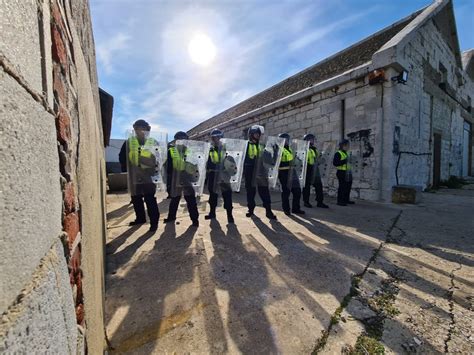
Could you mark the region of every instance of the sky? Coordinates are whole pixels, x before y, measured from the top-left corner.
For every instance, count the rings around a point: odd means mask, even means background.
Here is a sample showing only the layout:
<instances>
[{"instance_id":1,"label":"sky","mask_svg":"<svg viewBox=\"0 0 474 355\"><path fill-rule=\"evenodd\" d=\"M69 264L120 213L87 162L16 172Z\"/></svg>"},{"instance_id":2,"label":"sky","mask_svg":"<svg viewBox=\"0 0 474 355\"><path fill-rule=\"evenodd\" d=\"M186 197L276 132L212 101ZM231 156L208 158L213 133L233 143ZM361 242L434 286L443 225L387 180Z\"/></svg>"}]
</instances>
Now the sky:
<instances>
[{"instance_id":1,"label":"sky","mask_svg":"<svg viewBox=\"0 0 474 355\"><path fill-rule=\"evenodd\" d=\"M161 1L155 0L90 0L100 88L114 96L114 113L112 127L112 138L124 138L136 119L145 119L150 123L153 131L165 132L172 136L179 130L186 131L203 121L368 36L431 3L427 0L289 0L285 1L249 0L190 1L178 0ZM461 51L474 48L474 0L453 0Z\"/></svg>"}]
</instances>

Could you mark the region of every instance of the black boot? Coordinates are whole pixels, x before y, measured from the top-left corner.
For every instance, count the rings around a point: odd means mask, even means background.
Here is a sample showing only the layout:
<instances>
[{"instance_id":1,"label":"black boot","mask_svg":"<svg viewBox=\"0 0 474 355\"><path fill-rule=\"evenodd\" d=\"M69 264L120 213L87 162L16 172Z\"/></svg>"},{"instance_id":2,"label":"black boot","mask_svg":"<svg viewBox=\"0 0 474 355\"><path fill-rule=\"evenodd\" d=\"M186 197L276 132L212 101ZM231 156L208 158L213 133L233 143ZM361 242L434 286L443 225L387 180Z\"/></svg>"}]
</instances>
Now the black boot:
<instances>
[{"instance_id":1,"label":"black boot","mask_svg":"<svg viewBox=\"0 0 474 355\"><path fill-rule=\"evenodd\" d=\"M250 208L246 214L246 217L252 217L254 214L254 210L252 209L251 211Z\"/></svg>"},{"instance_id":2,"label":"black boot","mask_svg":"<svg viewBox=\"0 0 474 355\"><path fill-rule=\"evenodd\" d=\"M318 202L317 205L317 207L322 208L328 208L330 207L322 202Z\"/></svg>"},{"instance_id":3,"label":"black boot","mask_svg":"<svg viewBox=\"0 0 474 355\"><path fill-rule=\"evenodd\" d=\"M137 220L130 222L129 225L130 226L140 225L146 223L146 220L138 220L137 218Z\"/></svg>"},{"instance_id":4,"label":"black boot","mask_svg":"<svg viewBox=\"0 0 474 355\"><path fill-rule=\"evenodd\" d=\"M313 206L307 201L305 201L304 204L304 206L308 208L312 208Z\"/></svg>"},{"instance_id":5,"label":"black boot","mask_svg":"<svg viewBox=\"0 0 474 355\"><path fill-rule=\"evenodd\" d=\"M266 217L270 219L271 220L275 220L277 219L276 215L274 215L271 209L267 209L266 212Z\"/></svg>"},{"instance_id":6,"label":"black boot","mask_svg":"<svg viewBox=\"0 0 474 355\"><path fill-rule=\"evenodd\" d=\"M171 218L169 217L164 219L164 223L170 223L175 221L177 219L175 218Z\"/></svg>"},{"instance_id":7,"label":"black boot","mask_svg":"<svg viewBox=\"0 0 474 355\"><path fill-rule=\"evenodd\" d=\"M209 220L217 218L216 217L216 216L215 212L211 211L209 214L204 217L206 219L204 220Z\"/></svg>"},{"instance_id":8,"label":"black boot","mask_svg":"<svg viewBox=\"0 0 474 355\"><path fill-rule=\"evenodd\" d=\"M233 224L235 223L234 220L232 213L232 211L227 211L227 219L229 224Z\"/></svg>"}]
</instances>

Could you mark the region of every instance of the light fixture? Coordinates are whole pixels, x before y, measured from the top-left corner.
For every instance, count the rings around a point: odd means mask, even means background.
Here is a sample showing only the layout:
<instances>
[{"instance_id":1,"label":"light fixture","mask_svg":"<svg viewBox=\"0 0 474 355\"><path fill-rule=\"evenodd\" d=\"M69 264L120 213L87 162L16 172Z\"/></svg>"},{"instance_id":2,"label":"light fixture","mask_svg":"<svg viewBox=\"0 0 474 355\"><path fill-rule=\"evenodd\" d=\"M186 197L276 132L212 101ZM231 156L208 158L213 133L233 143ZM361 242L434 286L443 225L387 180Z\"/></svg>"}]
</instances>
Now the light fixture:
<instances>
[{"instance_id":1,"label":"light fixture","mask_svg":"<svg viewBox=\"0 0 474 355\"><path fill-rule=\"evenodd\" d=\"M398 75L391 78L391 81L397 81L395 82L403 84L405 85L408 79L408 72L405 70L404 70Z\"/></svg>"}]
</instances>

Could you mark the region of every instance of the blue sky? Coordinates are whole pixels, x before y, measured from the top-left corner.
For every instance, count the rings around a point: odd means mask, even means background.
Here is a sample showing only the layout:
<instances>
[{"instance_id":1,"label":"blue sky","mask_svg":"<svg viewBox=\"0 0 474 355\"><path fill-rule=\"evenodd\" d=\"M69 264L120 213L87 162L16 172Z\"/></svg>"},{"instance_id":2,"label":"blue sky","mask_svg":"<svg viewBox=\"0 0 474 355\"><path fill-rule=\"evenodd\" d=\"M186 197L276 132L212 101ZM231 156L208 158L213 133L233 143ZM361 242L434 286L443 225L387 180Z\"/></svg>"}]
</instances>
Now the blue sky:
<instances>
[{"instance_id":1,"label":"blue sky","mask_svg":"<svg viewBox=\"0 0 474 355\"><path fill-rule=\"evenodd\" d=\"M218 1L90 0L96 49L100 86L115 98L112 138L123 138L135 119L144 118L152 124L152 129L173 135L177 130L187 130L204 120L286 78L429 4L428 0L340 0L238 1L222 0ZM454 6L461 50L474 48L474 0L454 0ZM194 62L190 55L189 44L198 32L214 44L215 57L207 67ZM204 55L204 60L211 51L207 45Z\"/></svg>"}]
</instances>

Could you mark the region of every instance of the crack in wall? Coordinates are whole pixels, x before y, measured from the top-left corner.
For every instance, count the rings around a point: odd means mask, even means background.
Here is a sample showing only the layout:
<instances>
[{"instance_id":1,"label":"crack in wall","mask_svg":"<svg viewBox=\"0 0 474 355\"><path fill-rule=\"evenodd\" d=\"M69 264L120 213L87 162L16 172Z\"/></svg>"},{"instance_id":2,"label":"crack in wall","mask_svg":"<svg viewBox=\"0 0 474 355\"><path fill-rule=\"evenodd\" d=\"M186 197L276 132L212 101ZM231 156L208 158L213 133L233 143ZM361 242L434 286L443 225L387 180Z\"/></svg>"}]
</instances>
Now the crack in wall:
<instances>
[{"instance_id":1,"label":"crack in wall","mask_svg":"<svg viewBox=\"0 0 474 355\"><path fill-rule=\"evenodd\" d=\"M16 81L20 86L24 88L33 99L42 105L47 112L55 116L55 113L52 108L50 108L44 95L37 92L33 89L29 87L29 85L25 79L20 74L15 71L14 67L3 54L0 54L0 65L6 73Z\"/></svg>"}]
</instances>

